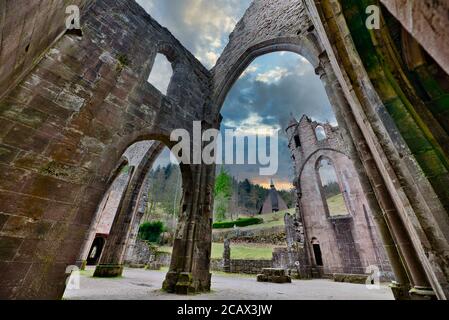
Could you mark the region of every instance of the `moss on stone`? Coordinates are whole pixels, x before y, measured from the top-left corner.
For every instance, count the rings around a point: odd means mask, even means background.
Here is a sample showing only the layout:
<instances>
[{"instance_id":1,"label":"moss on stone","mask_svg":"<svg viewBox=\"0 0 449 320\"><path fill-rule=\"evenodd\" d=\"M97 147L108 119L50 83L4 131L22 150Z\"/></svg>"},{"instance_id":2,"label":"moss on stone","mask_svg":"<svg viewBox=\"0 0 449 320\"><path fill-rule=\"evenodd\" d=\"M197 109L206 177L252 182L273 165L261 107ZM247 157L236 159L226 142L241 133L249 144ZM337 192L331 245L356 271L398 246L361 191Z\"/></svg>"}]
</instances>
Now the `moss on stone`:
<instances>
[{"instance_id":1,"label":"moss on stone","mask_svg":"<svg viewBox=\"0 0 449 320\"><path fill-rule=\"evenodd\" d=\"M117 63L116 70L120 72L128 66L129 66L130 62L130 61L127 55L125 54L119 54L117 57L118 65Z\"/></svg>"}]
</instances>

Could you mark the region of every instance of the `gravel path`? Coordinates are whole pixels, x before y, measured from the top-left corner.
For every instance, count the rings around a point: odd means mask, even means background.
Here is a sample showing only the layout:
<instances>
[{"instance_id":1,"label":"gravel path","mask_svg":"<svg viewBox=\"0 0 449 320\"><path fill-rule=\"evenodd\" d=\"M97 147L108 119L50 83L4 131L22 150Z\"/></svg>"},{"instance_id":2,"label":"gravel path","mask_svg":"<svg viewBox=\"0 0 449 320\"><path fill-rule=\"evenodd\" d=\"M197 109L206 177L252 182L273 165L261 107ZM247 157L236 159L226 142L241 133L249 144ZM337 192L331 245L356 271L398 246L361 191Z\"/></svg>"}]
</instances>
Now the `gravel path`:
<instances>
[{"instance_id":1,"label":"gravel path","mask_svg":"<svg viewBox=\"0 0 449 320\"><path fill-rule=\"evenodd\" d=\"M89 275L83 274L80 280L80 290L67 289L63 299L72 300L113 300L117 299L134 300L255 300L376 300L392 300L393 296L388 287L384 285L378 290L368 290L365 285L344 283L336 283L330 280L294 280L292 284L282 284L260 283L256 282L255 276L218 274L212 276L212 292L207 294L180 296L165 293L160 290L166 272L158 271L150 271L139 269L126 269L122 278L112 279L105 279L93 278ZM87 273L94 272L90 268Z\"/></svg>"}]
</instances>

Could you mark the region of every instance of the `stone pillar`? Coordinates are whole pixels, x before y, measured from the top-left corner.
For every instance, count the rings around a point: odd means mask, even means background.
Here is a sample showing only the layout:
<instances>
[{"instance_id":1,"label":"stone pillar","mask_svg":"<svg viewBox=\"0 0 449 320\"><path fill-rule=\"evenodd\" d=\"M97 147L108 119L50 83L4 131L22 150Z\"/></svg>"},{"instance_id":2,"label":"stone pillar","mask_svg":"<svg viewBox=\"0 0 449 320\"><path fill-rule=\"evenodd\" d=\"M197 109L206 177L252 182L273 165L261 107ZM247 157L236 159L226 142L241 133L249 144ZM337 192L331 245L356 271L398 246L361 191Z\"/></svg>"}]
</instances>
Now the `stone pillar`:
<instances>
[{"instance_id":1,"label":"stone pillar","mask_svg":"<svg viewBox=\"0 0 449 320\"><path fill-rule=\"evenodd\" d=\"M225 239L224 241L223 260L223 271L227 273L230 273L231 271L231 249L230 245L231 243L230 239Z\"/></svg>"},{"instance_id":2,"label":"stone pillar","mask_svg":"<svg viewBox=\"0 0 449 320\"><path fill-rule=\"evenodd\" d=\"M326 53L323 53L320 59L320 65L316 70L324 85L335 114L342 134L348 149L348 153L353 161L359 176L359 179L368 202L375 222L397 280L391 287L397 299L409 299L410 284L413 273L406 269L406 265L416 266L417 258L402 222L398 218L398 214L395 208L381 176L370 154L369 149L359 128L351 112ZM415 275L416 280L412 282L427 283L423 281L424 269L419 275ZM374 191L373 185L377 187ZM403 258L405 262L404 267Z\"/></svg>"},{"instance_id":3,"label":"stone pillar","mask_svg":"<svg viewBox=\"0 0 449 320\"><path fill-rule=\"evenodd\" d=\"M449 44L447 40L449 36L449 22L447 16L449 9L449 3L444 0L428 0L414 1L392 0L380 0L395 18L399 20L404 27L440 65L449 75Z\"/></svg>"},{"instance_id":4,"label":"stone pillar","mask_svg":"<svg viewBox=\"0 0 449 320\"><path fill-rule=\"evenodd\" d=\"M206 292L210 290L210 285L211 275L209 271L210 263L212 236L212 222L213 190L215 175L215 165L191 165L191 181L185 181L183 209L178 221L177 231L175 237L170 269L163 284L163 290L170 293L185 294L199 292Z\"/></svg>"},{"instance_id":5,"label":"stone pillar","mask_svg":"<svg viewBox=\"0 0 449 320\"><path fill-rule=\"evenodd\" d=\"M182 212L179 218L174 243L170 268L166 276L162 289L170 293L184 294L210 291L211 282L210 263L212 244L213 198L216 166L203 164L189 165L181 164L181 172L183 166L188 168L183 175L184 188ZM213 128L218 129L222 118L220 114L216 118L207 113L212 112L213 108L205 105L205 113L202 119L209 119L210 122L202 121L202 131ZM193 152L198 148L194 140ZM200 146L204 148L205 142Z\"/></svg>"},{"instance_id":6,"label":"stone pillar","mask_svg":"<svg viewBox=\"0 0 449 320\"><path fill-rule=\"evenodd\" d=\"M140 226L147 207L148 201L148 193L150 188L149 173L146 172L143 184L139 193L137 200L137 206L136 211L133 216L133 219L131 224L131 228L126 247L124 264L131 263L137 241Z\"/></svg>"},{"instance_id":7,"label":"stone pillar","mask_svg":"<svg viewBox=\"0 0 449 320\"><path fill-rule=\"evenodd\" d=\"M298 229L301 231L301 225L302 227L302 232L299 232L299 234L302 238L303 244L303 248L300 248L299 252L298 261L301 265L297 266L295 260L295 267L298 271L301 278L311 278L313 275L313 268L316 267L315 264L312 253L313 251L311 247L310 239L307 233L307 229L305 225L303 214L302 203L302 196L301 185L298 177L294 182L295 187L297 196L296 217L297 220L300 225Z\"/></svg>"},{"instance_id":8,"label":"stone pillar","mask_svg":"<svg viewBox=\"0 0 449 320\"><path fill-rule=\"evenodd\" d=\"M154 142L144 155L135 169L130 172L130 180L125 190L124 195L117 210L115 218L99 264L96 268L94 276L99 277L114 277L121 276L123 269L123 264L126 250L130 242L131 234L135 233L132 240L134 242L137 235L135 231L140 223L141 215L137 214L138 208L138 199L147 174L155 160L163 150L164 146L161 142Z\"/></svg>"},{"instance_id":9,"label":"stone pillar","mask_svg":"<svg viewBox=\"0 0 449 320\"><path fill-rule=\"evenodd\" d=\"M124 252L126 248L126 244L129 231L131 216L130 209L133 192L136 184L137 175L132 172L130 174L130 179L121 200L108 238L105 245L100 261L95 270L94 275L96 277L118 277L122 275L123 269L123 264L122 266Z\"/></svg>"}]
</instances>

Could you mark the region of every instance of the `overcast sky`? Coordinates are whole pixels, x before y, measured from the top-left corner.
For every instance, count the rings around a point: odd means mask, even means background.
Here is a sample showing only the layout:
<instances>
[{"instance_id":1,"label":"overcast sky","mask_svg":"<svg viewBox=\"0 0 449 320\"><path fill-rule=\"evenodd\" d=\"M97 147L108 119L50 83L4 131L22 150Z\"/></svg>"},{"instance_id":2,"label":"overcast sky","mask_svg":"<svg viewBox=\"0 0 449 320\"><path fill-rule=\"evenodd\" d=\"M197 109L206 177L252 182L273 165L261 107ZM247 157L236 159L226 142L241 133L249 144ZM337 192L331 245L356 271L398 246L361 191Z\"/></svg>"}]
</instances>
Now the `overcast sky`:
<instances>
[{"instance_id":1,"label":"overcast sky","mask_svg":"<svg viewBox=\"0 0 449 320\"><path fill-rule=\"evenodd\" d=\"M318 121L336 123L329 102L321 82L306 59L294 53L280 52L261 56L254 61L235 84L229 93L222 110L223 117L223 128L237 128L244 131L262 128L280 129L279 162L279 172L273 177L279 188L289 188L293 179L292 164L284 131L292 113L298 120L304 113ZM227 43L229 35L250 4L251 0L136 0L143 8L162 25L168 28L176 38L202 62L208 69L212 68ZM270 177L259 177L259 166L232 165L226 167L233 175L240 179L248 178L255 182L265 185L269 183ZM167 163L169 152L165 151L157 163L163 165ZM159 71L161 75L168 74L162 66ZM153 75L154 81L165 82L157 76Z\"/></svg>"},{"instance_id":2,"label":"overcast sky","mask_svg":"<svg viewBox=\"0 0 449 320\"><path fill-rule=\"evenodd\" d=\"M215 63L227 42L229 34L232 32L236 24L250 4L251 0L137 0L138 3L155 19L162 25L168 28L174 36L204 64L207 68L211 68Z\"/></svg>"}]
</instances>

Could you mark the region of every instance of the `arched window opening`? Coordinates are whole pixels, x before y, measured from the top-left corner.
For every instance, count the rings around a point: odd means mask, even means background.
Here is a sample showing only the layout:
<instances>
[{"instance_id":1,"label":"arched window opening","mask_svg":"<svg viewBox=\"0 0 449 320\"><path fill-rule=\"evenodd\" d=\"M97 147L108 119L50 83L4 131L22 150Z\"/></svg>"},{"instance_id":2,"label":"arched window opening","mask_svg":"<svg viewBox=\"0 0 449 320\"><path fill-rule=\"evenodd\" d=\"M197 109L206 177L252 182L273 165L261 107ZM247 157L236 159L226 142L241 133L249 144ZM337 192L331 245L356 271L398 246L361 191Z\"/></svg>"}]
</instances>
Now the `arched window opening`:
<instances>
[{"instance_id":1,"label":"arched window opening","mask_svg":"<svg viewBox=\"0 0 449 320\"><path fill-rule=\"evenodd\" d=\"M323 266L322 254L319 241L318 242L317 238L313 237L311 241L312 246L314 254L316 266Z\"/></svg>"},{"instance_id":2,"label":"arched window opening","mask_svg":"<svg viewBox=\"0 0 449 320\"><path fill-rule=\"evenodd\" d=\"M345 199L338 180L336 171L333 165L329 159L323 158L318 162L318 173L322 196L325 201L325 205L327 206L329 216L331 217L348 215L349 213L346 204Z\"/></svg>"},{"instance_id":3,"label":"arched window opening","mask_svg":"<svg viewBox=\"0 0 449 320\"><path fill-rule=\"evenodd\" d=\"M156 56L148 81L151 84L156 88L163 94L166 96L170 82L173 75L173 68L171 64L165 55L158 53Z\"/></svg>"},{"instance_id":4,"label":"arched window opening","mask_svg":"<svg viewBox=\"0 0 449 320\"><path fill-rule=\"evenodd\" d=\"M100 258L104 245L105 241L103 237L99 236L97 236L94 241L91 247L87 260L87 265L96 265L98 262Z\"/></svg>"},{"instance_id":5,"label":"arched window opening","mask_svg":"<svg viewBox=\"0 0 449 320\"><path fill-rule=\"evenodd\" d=\"M294 138L295 143L295 147L297 148L301 147L301 143L299 135L295 135Z\"/></svg>"},{"instance_id":6,"label":"arched window opening","mask_svg":"<svg viewBox=\"0 0 449 320\"><path fill-rule=\"evenodd\" d=\"M326 139L327 138L325 130L322 126L317 126L315 130L316 137L318 141L321 141Z\"/></svg>"}]
</instances>

